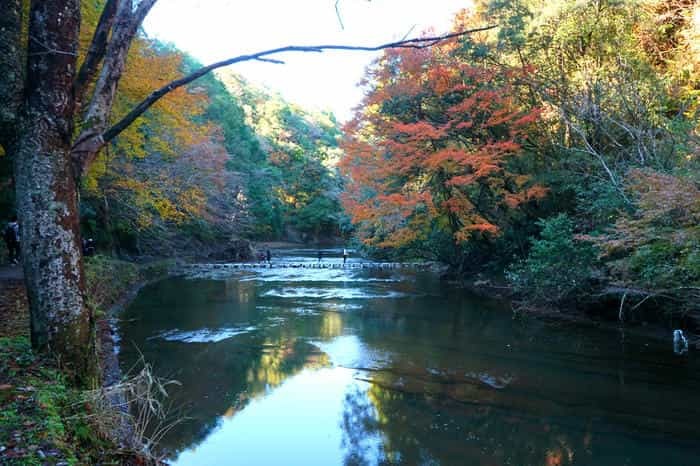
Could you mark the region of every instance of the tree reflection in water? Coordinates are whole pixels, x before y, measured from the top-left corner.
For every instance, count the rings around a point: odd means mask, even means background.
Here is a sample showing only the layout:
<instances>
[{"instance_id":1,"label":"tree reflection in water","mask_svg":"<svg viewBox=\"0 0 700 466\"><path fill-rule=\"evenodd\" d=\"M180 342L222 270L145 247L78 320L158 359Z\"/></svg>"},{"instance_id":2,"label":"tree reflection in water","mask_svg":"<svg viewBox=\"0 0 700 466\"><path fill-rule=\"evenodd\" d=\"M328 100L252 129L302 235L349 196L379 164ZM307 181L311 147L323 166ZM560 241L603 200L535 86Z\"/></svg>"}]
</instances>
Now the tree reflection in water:
<instances>
[{"instance_id":1,"label":"tree reflection in water","mask_svg":"<svg viewBox=\"0 0 700 466\"><path fill-rule=\"evenodd\" d=\"M274 464L293 455L326 466L334 464L509 465L565 466L575 464L602 466L696 464L700 405L698 363L694 359L678 360L665 347L627 336L622 343L598 330L552 328L540 321L515 321L501 303L466 297L463 290L444 289L430 277L398 282L374 281L323 281L330 271L272 271L267 282L238 280L169 280L145 289L120 322L123 367L128 368L139 354L131 344L133 340L160 375L180 380L184 386L173 394L191 418L166 439L175 456L186 449L190 464L225 464L201 455L219 445L225 450L237 439L239 448L286 443L287 452L280 448L276 459L243 462L238 464ZM215 342L171 341L158 337L177 330L177 334L243 328L253 329ZM306 295L266 295L288 278L276 274L308 274L294 278ZM385 296L391 291L401 292L402 299L313 298L347 288L357 288L351 295ZM360 271L365 278L387 279L381 272Z\"/></svg>"},{"instance_id":2,"label":"tree reflection in water","mask_svg":"<svg viewBox=\"0 0 700 466\"><path fill-rule=\"evenodd\" d=\"M166 448L175 456L185 447L190 448L197 445L215 430L224 419L229 419L242 410L254 399L266 395L272 390L278 387L287 379L306 369L313 369L330 366L328 356L313 345L302 340L275 340L265 339L258 347L231 360L223 359L223 367L213 367L209 363L205 383L197 383L194 375L188 375L184 392L173 391L172 395L175 399L186 398L189 402L182 411L187 418L185 422L175 427L172 432L164 441ZM228 396L217 396L215 387L228 388ZM189 366L180 353L179 359L185 368ZM196 355L199 351L191 351L186 354Z\"/></svg>"},{"instance_id":3,"label":"tree reflection in water","mask_svg":"<svg viewBox=\"0 0 700 466\"><path fill-rule=\"evenodd\" d=\"M375 464L381 459L386 457L383 446L383 436L375 405L367 398L365 390L355 385L346 395L344 401L344 407L341 426L343 431L342 446L345 452L344 459L346 465L356 465Z\"/></svg>"},{"instance_id":4,"label":"tree reflection in water","mask_svg":"<svg viewBox=\"0 0 700 466\"><path fill-rule=\"evenodd\" d=\"M562 432L559 425L511 412L505 413L491 407L461 405L438 395L432 396L383 387L373 383L368 390L356 387L346 394L342 422L345 465L379 464L384 465L444 464L495 465L515 464L521 465L566 466L576 464L589 464L592 435L588 430L572 435ZM459 412L459 423L454 417Z\"/></svg>"}]
</instances>

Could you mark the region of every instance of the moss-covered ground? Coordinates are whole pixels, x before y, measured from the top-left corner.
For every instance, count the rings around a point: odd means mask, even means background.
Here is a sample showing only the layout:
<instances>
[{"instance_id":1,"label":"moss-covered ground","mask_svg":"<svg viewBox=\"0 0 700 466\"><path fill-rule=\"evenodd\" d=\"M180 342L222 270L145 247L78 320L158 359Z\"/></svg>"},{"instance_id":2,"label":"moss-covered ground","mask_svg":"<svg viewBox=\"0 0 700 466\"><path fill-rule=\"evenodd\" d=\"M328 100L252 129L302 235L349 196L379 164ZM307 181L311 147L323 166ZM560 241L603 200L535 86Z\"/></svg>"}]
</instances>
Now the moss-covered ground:
<instances>
[{"instance_id":1,"label":"moss-covered ground","mask_svg":"<svg viewBox=\"0 0 700 466\"><path fill-rule=\"evenodd\" d=\"M24 336L0 337L0 424L0 463L4 465L43 465L122 464L116 446L97 435L91 426L89 408L83 401L82 393L68 386L52 360L36 354L31 348L28 337Z\"/></svg>"},{"instance_id":2,"label":"moss-covered ground","mask_svg":"<svg viewBox=\"0 0 700 466\"><path fill-rule=\"evenodd\" d=\"M36 353L30 346L28 313L25 289L18 269L3 268L0 272L0 465L13 465L105 465L142 464L139 459L121 450L118 445L98 433L93 421L95 416L86 400L85 393L72 387L65 382L56 360L49 355ZM101 256L86 259L86 279L89 297L99 316L142 282L153 280L165 275L170 264L159 263L142 266Z\"/></svg>"}]
</instances>

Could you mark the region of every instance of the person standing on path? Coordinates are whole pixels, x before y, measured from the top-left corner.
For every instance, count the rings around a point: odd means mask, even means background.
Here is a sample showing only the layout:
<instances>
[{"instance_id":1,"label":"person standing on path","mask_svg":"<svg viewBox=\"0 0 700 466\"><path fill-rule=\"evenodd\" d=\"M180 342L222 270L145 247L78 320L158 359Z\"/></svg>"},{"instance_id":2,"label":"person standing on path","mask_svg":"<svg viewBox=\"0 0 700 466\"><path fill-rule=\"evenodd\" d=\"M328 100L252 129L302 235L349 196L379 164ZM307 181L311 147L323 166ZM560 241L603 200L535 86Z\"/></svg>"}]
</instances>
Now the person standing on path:
<instances>
[{"instance_id":1,"label":"person standing on path","mask_svg":"<svg viewBox=\"0 0 700 466\"><path fill-rule=\"evenodd\" d=\"M268 263L269 264L271 268L271 259L272 257L270 249L267 249L266 252L266 259Z\"/></svg>"},{"instance_id":2,"label":"person standing on path","mask_svg":"<svg viewBox=\"0 0 700 466\"><path fill-rule=\"evenodd\" d=\"M348 257L348 254L347 249L344 248L343 251L343 265L345 265Z\"/></svg>"},{"instance_id":3,"label":"person standing on path","mask_svg":"<svg viewBox=\"0 0 700 466\"><path fill-rule=\"evenodd\" d=\"M318 262L320 263L322 259L322 251L320 250L318 250Z\"/></svg>"},{"instance_id":4,"label":"person standing on path","mask_svg":"<svg viewBox=\"0 0 700 466\"><path fill-rule=\"evenodd\" d=\"M15 265L19 263L20 253L20 230L17 217L18 216L14 215L3 231L3 236L7 246L9 255L9 260L11 264Z\"/></svg>"}]
</instances>

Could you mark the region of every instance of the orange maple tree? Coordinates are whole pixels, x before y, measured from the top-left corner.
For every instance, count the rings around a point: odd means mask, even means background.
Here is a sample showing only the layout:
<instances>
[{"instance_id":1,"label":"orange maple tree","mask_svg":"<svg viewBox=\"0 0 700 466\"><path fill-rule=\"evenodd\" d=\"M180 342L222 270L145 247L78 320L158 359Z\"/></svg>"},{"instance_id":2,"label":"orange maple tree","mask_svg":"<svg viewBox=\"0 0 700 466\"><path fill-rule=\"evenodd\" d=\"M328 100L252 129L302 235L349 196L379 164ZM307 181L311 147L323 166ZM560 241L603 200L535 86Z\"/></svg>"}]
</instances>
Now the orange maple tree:
<instances>
[{"instance_id":1,"label":"orange maple tree","mask_svg":"<svg viewBox=\"0 0 700 466\"><path fill-rule=\"evenodd\" d=\"M353 120L345 126L344 156L340 166L348 181L343 202L364 243L378 247L402 247L424 240L436 229L449 232L459 244L474 238L491 238L500 234L511 213L523 203L543 196L547 192L543 187L533 184L529 176L519 174L510 168L511 161L521 153L525 129L539 117L539 111L523 112L515 103L513 81L521 74L532 70L514 70L504 71L467 64L459 58L456 43L426 49L387 50L370 70L363 84L369 89Z\"/></svg>"}]
</instances>

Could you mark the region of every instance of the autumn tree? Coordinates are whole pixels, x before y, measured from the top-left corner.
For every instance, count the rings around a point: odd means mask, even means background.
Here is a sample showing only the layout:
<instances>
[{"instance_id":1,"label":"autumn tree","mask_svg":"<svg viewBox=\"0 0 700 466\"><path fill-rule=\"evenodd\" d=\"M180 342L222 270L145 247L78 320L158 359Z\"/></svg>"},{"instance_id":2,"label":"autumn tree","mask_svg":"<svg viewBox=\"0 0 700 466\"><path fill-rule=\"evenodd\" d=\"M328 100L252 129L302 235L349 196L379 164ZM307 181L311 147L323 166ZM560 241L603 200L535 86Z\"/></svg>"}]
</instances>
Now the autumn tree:
<instances>
[{"instance_id":1,"label":"autumn tree","mask_svg":"<svg viewBox=\"0 0 700 466\"><path fill-rule=\"evenodd\" d=\"M116 123L111 118L129 52L144 19L157 0L105 0L84 61L78 66L81 23L81 2L77 0L57 1L0 0L0 77L0 100L3 104L0 114L0 144L13 160L17 207L22 228L22 257L30 308L32 343L38 348L51 350L58 354L64 367L84 385L96 382L97 366L93 315L86 303L78 214L77 180L88 168L103 147L130 126L147 110L164 96L217 68L248 60L279 61L267 57L284 52L317 52L325 50L377 50L389 47L412 47L432 45L436 39L409 40L375 47L360 47L327 45L303 47L291 46L235 57L203 67L186 76L165 84L134 105Z\"/></svg>"},{"instance_id":2,"label":"autumn tree","mask_svg":"<svg viewBox=\"0 0 700 466\"><path fill-rule=\"evenodd\" d=\"M359 111L346 128L347 137L343 145L345 153L341 166L350 181L344 203L366 244L382 248L404 247L421 243L427 248L434 232L446 232L456 244L492 239L500 234L519 205L543 196L544 190L532 183L530 177L512 169L512 162L522 151L525 129L539 116L537 111L524 112L515 104L511 82L527 70L514 70L503 73L493 68L471 65L460 59L453 44L430 49L387 51L367 76L368 93ZM441 259L459 266L462 259L455 248Z\"/></svg>"},{"instance_id":3,"label":"autumn tree","mask_svg":"<svg viewBox=\"0 0 700 466\"><path fill-rule=\"evenodd\" d=\"M696 158L688 148L689 124L696 98L687 92L688 83L692 85L695 55L688 39L692 32L688 25L694 2L655 0L616 1L608 0L578 2L529 0L478 0L478 18L496 18L501 26L471 47L474 51L487 56L487 61L512 66L527 64L537 69L520 87L521 103L544 109L542 123L531 135L543 160L541 167L551 171L552 186L570 211L586 219L591 229L607 226L614 217L632 205L625 189L626 174L631 169L643 167L665 170L691 162Z\"/></svg>"},{"instance_id":4,"label":"autumn tree","mask_svg":"<svg viewBox=\"0 0 700 466\"><path fill-rule=\"evenodd\" d=\"M541 297L557 300L564 296L579 298L594 290L616 289L619 308L628 288L671 289L673 282L696 280L694 261L697 243L688 227L676 220L680 191L686 199L694 198L696 190L688 180L697 179L698 79L698 2L682 0L604 0L573 2L564 0L476 0L476 18L494 18L500 26L465 46L473 59L501 66L531 65L536 71L518 85L519 102L529 108L543 108L541 122L529 134L535 150L539 179L551 190L549 198L558 200L541 213L543 229L530 238L530 257L518 266L516 285L527 299ZM576 262L571 255L550 253L555 246L582 248L575 238L589 238L600 248L601 260L585 274L558 273ZM667 299L673 310L692 307L687 292Z\"/></svg>"},{"instance_id":5,"label":"autumn tree","mask_svg":"<svg viewBox=\"0 0 700 466\"><path fill-rule=\"evenodd\" d=\"M182 87L171 93L125 130L97 155L81 180L81 209L82 233L96 239L106 249L133 254L171 254L174 246L190 240L196 243L202 238L225 240L234 227L226 218L240 211L234 190L241 185L239 178L226 170L226 162L237 153L227 154L221 142L221 129L207 114L213 98L219 97L209 90L216 81L212 75L196 86ZM112 114L113 120L144 98L156 85L179 78L183 71L196 65L179 51L153 40L137 36L131 47ZM81 57L88 46L91 33L97 22L93 3L83 4L83 23L90 30L81 32Z\"/></svg>"},{"instance_id":6,"label":"autumn tree","mask_svg":"<svg viewBox=\"0 0 700 466\"><path fill-rule=\"evenodd\" d=\"M590 237L599 247L602 255L607 261L613 285L638 296L637 303L644 299L656 297L672 301L674 312L681 313L700 310L700 226L700 188L697 181L688 176L673 175L652 170L634 169L628 176L626 190L635 207L632 213L620 216L612 227L603 234Z\"/></svg>"}]
</instances>

